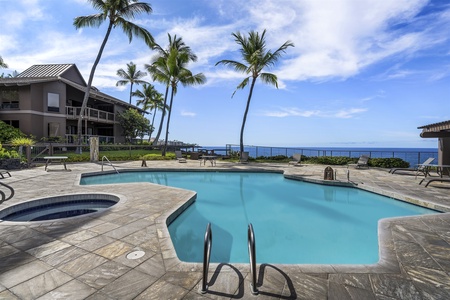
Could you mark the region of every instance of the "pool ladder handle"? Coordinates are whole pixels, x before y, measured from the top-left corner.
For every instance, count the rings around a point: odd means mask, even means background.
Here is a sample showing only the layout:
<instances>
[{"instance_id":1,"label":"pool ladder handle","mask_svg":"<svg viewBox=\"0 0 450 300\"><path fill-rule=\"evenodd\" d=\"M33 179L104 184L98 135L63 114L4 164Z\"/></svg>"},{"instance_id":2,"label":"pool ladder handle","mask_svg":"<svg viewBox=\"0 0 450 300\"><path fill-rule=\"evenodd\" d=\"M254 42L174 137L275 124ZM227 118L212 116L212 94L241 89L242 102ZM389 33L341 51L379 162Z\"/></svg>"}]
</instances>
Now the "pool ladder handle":
<instances>
[{"instance_id":1,"label":"pool ladder handle","mask_svg":"<svg viewBox=\"0 0 450 300\"><path fill-rule=\"evenodd\" d=\"M118 175L119 173L117 169L116 169L106 156L103 156L102 159L102 163L101 167L102 167L101 171L103 172L104 159L105 160L109 163L109 164L116 172Z\"/></svg>"},{"instance_id":2,"label":"pool ladder handle","mask_svg":"<svg viewBox=\"0 0 450 300\"><path fill-rule=\"evenodd\" d=\"M208 273L210 258L212 244L212 240L211 223L208 223L206 229L204 239L204 245L203 266L203 273L202 286L201 293L204 294L206 293L208 288L207 281L208 277Z\"/></svg>"},{"instance_id":3,"label":"pool ladder handle","mask_svg":"<svg viewBox=\"0 0 450 300\"><path fill-rule=\"evenodd\" d=\"M202 286L201 293L204 294L207 292L208 287L207 283L210 258L212 244L212 240L211 223L208 223L206 229L204 239L203 271ZM248 227L248 248L250 260L250 267L252 279L250 286L251 293L256 296L259 292L257 288L256 277L256 259L255 240L253 228L251 222Z\"/></svg>"},{"instance_id":4,"label":"pool ladder handle","mask_svg":"<svg viewBox=\"0 0 450 300\"><path fill-rule=\"evenodd\" d=\"M9 199L13 198L13 197L15 193L14 189L9 185L5 183L0 182L0 186L1 185L5 187L10 190L11 195L7 198L6 199L6 194L2 191L0 190L1 199L0 200L0 204L1 204L5 201L9 200Z\"/></svg>"},{"instance_id":5,"label":"pool ladder handle","mask_svg":"<svg viewBox=\"0 0 450 300\"><path fill-rule=\"evenodd\" d=\"M253 227L251 223L248 226L248 248L250 261L251 281L250 287L251 293L256 296L259 292L257 288L256 271L256 254L255 239Z\"/></svg>"}]
</instances>

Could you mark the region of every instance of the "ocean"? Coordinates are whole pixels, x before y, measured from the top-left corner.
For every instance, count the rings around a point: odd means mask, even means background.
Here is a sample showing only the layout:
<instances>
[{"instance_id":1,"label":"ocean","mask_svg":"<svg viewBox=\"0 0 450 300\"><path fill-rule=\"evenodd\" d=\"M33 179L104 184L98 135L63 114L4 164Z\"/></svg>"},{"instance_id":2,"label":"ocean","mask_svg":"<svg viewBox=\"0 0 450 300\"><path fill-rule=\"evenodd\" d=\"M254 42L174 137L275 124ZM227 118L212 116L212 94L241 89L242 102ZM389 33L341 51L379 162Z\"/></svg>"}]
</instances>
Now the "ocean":
<instances>
[{"instance_id":1,"label":"ocean","mask_svg":"<svg viewBox=\"0 0 450 300\"><path fill-rule=\"evenodd\" d=\"M437 148L359 148L329 147L281 147L259 146L245 146L243 151L248 151L250 157L267 156L265 157L281 155L290 157L295 153L300 153L305 156L335 156L358 157L362 155L368 155L372 158L400 158L410 163L410 166L414 166L423 162L430 157L436 158L435 159L434 163L437 163L438 156L438 152ZM205 146L200 149L214 150L218 154L227 155L231 149L231 151L239 151L239 145L232 145L228 144L224 147L218 146Z\"/></svg>"}]
</instances>

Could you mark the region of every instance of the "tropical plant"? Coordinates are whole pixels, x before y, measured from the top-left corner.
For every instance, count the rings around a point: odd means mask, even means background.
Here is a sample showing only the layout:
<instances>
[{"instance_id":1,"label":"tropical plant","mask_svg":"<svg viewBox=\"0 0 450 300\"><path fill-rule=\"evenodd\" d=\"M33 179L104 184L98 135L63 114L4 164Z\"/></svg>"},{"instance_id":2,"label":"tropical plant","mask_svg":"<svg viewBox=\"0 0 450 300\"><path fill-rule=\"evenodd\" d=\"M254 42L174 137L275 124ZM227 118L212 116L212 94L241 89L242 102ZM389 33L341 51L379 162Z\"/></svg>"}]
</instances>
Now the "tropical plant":
<instances>
[{"instance_id":1,"label":"tropical plant","mask_svg":"<svg viewBox=\"0 0 450 300\"><path fill-rule=\"evenodd\" d=\"M151 128L148 141L150 142L151 138L154 128L154 123L157 110L163 111L167 109L167 105L164 107L164 102L163 95L157 91L153 85L149 84L143 84L142 91L138 90L133 92L133 96L137 97L139 98L136 103L137 106L141 106L144 111L149 111L153 110L153 115L151 124Z\"/></svg>"},{"instance_id":2,"label":"tropical plant","mask_svg":"<svg viewBox=\"0 0 450 300\"><path fill-rule=\"evenodd\" d=\"M119 123L122 127L124 136L127 142L131 144L132 140L139 136L142 139L144 135L149 133L151 129L150 127L149 120L143 116L135 109L128 109L123 112L118 114Z\"/></svg>"},{"instance_id":3,"label":"tropical plant","mask_svg":"<svg viewBox=\"0 0 450 300\"><path fill-rule=\"evenodd\" d=\"M0 120L0 143L8 143L12 140L18 138L23 138L27 136L17 128L14 127Z\"/></svg>"},{"instance_id":4,"label":"tropical plant","mask_svg":"<svg viewBox=\"0 0 450 300\"><path fill-rule=\"evenodd\" d=\"M10 140L10 144L11 144L14 146L32 146L36 144L36 142L33 138L23 137L18 137Z\"/></svg>"},{"instance_id":5,"label":"tropical plant","mask_svg":"<svg viewBox=\"0 0 450 300\"><path fill-rule=\"evenodd\" d=\"M4 62L2 57L0 55L0 68L8 68L8 65Z\"/></svg>"},{"instance_id":6,"label":"tropical plant","mask_svg":"<svg viewBox=\"0 0 450 300\"><path fill-rule=\"evenodd\" d=\"M150 5L146 3L138 2L138 0L88 0L95 9L99 11L99 13L87 16L75 17L73 25L78 29L84 27L99 27L105 20L109 21L108 27L105 36L101 45L95 61L92 67L86 89L81 108L77 126L78 143L81 143L82 122L89 97L91 87L96 68L99 62L108 39L112 29L116 27L120 27L128 37L131 43L133 36L136 36L144 39L145 43L152 48L154 45L154 39L150 33L146 29L131 22L127 19L134 19L137 14L144 13L151 14L152 10Z\"/></svg>"},{"instance_id":7,"label":"tropical plant","mask_svg":"<svg viewBox=\"0 0 450 300\"><path fill-rule=\"evenodd\" d=\"M260 77L262 82L268 84L273 85L278 89L278 82L277 77L275 74L263 72L264 68L269 68L275 65L275 64L288 47L292 47L295 45L291 42L287 41L275 51L266 50L266 44L265 37L266 29L260 34L254 31L249 31L248 38L238 33L232 33L236 43L241 47L240 52L242 56L243 62L241 62L230 60L222 60L216 63L216 66L221 64L232 68L236 71L248 75L237 87L232 96L232 98L238 89L244 89L249 83L251 78L250 88L241 128L240 135L240 155L242 156L244 149L243 134L252 96L253 91L257 78Z\"/></svg>"},{"instance_id":8,"label":"tropical plant","mask_svg":"<svg viewBox=\"0 0 450 300\"><path fill-rule=\"evenodd\" d=\"M177 38L176 36L172 39L169 33L169 45L167 50L163 50L163 48L158 45L154 46L160 52L151 65L146 65L147 69L152 76L154 81L157 81L166 85L166 91L164 104L166 106L169 87L171 88L171 92L170 103L168 107L168 116L166 126L166 133L162 155L165 156L167 146L171 114L173 106L174 95L177 93L178 83L180 83L184 86L191 86L205 83L206 81L204 74L200 73L194 75L191 71L187 69L187 66L190 61L196 61L197 58L190 48L184 44L181 37ZM163 122L162 119L157 137L153 143L157 142Z\"/></svg>"},{"instance_id":9,"label":"tropical plant","mask_svg":"<svg viewBox=\"0 0 450 300\"><path fill-rule=\"evenodd\" d=\"M127 70L121 69L120 68L117 72L117 76L118 76L124 79L118 81L115 86L122 86L127 84L130 83L130 93L129 104L131 104L131 102L133 91L133 84L144 84L147 82L145 81L140 79L147 76L147 73L136 69L136 65L132 62L130 62L127 66Z\"/></svg>"}]
</instances>

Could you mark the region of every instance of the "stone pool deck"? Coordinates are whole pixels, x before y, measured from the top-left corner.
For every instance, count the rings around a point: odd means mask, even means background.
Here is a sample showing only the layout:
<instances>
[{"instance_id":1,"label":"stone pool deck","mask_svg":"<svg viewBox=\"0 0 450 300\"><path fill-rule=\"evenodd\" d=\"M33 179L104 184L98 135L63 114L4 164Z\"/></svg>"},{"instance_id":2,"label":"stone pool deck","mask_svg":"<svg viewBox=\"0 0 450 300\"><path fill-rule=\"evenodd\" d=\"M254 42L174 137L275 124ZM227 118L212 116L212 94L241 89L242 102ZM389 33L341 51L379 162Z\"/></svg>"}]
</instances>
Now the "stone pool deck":
<instances>
[{"instance_id":1,"label":"stone pool deck","mask_svg":"<svg viewBox=\"0 0 450 300\"><path fill-rule=\"evenodd\" d=\"M202 264L180 262L176 256L166 226L166 218L194 196L194 192L147 183L139 183L93 186L77 185L82 173L99 172L102 166L92 163L67 164L70 172L64 171L62 166L52 165L47 173L43 167L11 172L12 178L0 179L14 188L16 193L13 199L0 205L0 209L28 200L59 195L87 193L106 193L121 196L121 202L105 212L71 219L22 224L0 221L0 299L237 299L450 299L450 213L414 217L407 217L383 220L379 224L380 262L373 265L275 265L258 262L258 283L259 295L255 296L250 293L250 270L247 264L211 264L209 268L209 291L201 295ZM424 203L450 211L450 183L433 183L426 188L410 173L389 174L387 170L378 169L358 170L350 168L350 181L362 188L417 203ZM262 170L283 170L287 175L313 181L321 180L325 166L288 166L284 164L240 164L218 161L216 167L199 165L198 161L189 161L185 164L175 161L147 162L148 169L165 168L175 169L234 170L247 169ZM141 162L113 163L119 171L125 169L141 169ZM346 168L337 166L337 180L347 181ZM137 250L146 252L142 258L126 259L127 254Z\"/></svg>"}]
</instances>

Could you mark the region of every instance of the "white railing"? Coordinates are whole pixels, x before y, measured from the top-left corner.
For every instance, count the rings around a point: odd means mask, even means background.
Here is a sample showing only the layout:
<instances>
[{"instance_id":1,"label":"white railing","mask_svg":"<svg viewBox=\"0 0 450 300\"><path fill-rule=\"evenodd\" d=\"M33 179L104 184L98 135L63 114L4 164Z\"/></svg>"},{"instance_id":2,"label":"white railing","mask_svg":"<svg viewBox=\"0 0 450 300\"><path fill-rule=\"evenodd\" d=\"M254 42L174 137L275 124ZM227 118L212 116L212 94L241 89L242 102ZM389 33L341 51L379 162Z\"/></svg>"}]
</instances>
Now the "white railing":
<instances>
[{"instance_id":1,"label":"white railing","mask_svg":"<svg viewBox=\"0 0 450 300\"><path fill-rule=\"evenodd\" d=\"M114 123L115 121L115 117L114 113L112 113L96 109L90 108L86 108L85 114L84 115L84 119L88 120L89 121L93 121L107 123ZM66 114L67 118L72 119L77 119L79 116L81 111L81 107L66 106Z\"/></svg>"}]
</instances>

